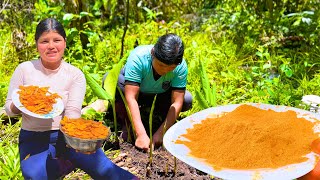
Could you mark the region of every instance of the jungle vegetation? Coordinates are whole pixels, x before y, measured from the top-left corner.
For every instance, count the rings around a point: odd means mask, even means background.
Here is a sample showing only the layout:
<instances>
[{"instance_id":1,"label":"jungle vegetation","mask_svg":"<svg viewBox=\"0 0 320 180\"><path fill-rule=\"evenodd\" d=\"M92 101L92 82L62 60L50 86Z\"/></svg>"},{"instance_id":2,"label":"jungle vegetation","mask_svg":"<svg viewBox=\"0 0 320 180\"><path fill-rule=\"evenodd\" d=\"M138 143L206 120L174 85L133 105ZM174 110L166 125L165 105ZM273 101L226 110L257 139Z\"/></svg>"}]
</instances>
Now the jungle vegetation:
<instances>
[{"instance_id":1,"label":"jungle vegetation","mask_svg":"<svg viewBox=\"0 0 320 180\"><path fill-rule=\"evenodd\" d=\"M19 1L15 0L1 0L0 6L0 107L4 106L10 78L14 70L19 63L38 58L34 40L35 27L40 20L49 17L54 17L64 24L67 35L67 49L64 57L66 61L89 73L97 82L101 82L104 73L112 69L114 65L126 58L131 50L138 45L155 43L158 37L169 32L175 33L182 37L186 47L184 57L188 63L189 71L187 89L193 94L194 100L193 108L187 112L181 114L181 118L212 106L250 102L283 105L304 108L301 104L301 97L308 94L320 95L320 43L319 39L320 31L320 2L316 0L257 0L253 1L235 0L175 0L169 1L159 0L39 0ZM19 164L17 141L21 121L20 117L10 118L1 113L0 120L0 179L22 179ZM92 102L98 98L88 86L83 107Z\"/></svg>"}]
</instances>

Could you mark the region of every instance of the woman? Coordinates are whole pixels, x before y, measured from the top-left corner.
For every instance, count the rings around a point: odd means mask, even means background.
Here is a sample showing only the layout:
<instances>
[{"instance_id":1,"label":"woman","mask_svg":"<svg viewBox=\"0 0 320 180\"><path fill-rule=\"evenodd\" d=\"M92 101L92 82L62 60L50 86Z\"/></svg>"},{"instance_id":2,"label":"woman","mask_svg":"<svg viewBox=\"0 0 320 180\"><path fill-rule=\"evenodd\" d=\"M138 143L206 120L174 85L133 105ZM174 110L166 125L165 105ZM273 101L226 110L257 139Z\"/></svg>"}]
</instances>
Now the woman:
<instances>
[{"instance_id":1,"label":"woman","mask_svg":"<svg viewBox=\"0 0 320 180\"><path fill-rule=\"evenodd\" d=\"M56 179L71 172L76 167L83 170L95 179L137 179L135 176L112 163L105 155L101 148L94 153L89 155L76 152L74 149L67 148L62 134L59 130L60 121L64 115L70 118L78 118L81 116L80 112L86 89L86 82L83 73L77 68L63 61L63 57L66 46L66 34L61 24L56 20L51 17L40 22L37 26L35 36L36 46L40 56L38 60L29 61L22 63L16 68L11 80L5 106L6 111L9 116L18 114L22 114L22 125L19 137L19 146L20 160L22 173L25 179ZM12 102L12 91L21 85L28 85L45 86L50 87L50 90L59 94L62 98L65 107L64 111L61 115L51 119L38 119L21 112Z\"/></svg>"}]
</instances>

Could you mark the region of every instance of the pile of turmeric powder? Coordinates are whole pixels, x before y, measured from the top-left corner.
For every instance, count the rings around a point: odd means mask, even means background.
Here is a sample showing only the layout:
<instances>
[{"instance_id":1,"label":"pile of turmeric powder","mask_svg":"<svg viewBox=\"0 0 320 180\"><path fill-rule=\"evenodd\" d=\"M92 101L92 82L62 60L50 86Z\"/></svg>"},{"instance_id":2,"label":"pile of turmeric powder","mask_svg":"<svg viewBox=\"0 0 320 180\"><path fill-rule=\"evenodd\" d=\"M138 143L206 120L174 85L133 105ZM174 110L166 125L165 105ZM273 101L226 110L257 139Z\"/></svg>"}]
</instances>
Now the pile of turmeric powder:
<instances>
[{"instance_id":1,"label":"pile of turmeric powder","mask_svg":"<svg viewBox=\"0 0 320 180\"><path fill-rule=\"evenodd\" d=\"M52 93L48 91L49 87L42 87L30 85L31 86L19 86L20 91L16 91L19 95L19 99L21 103L25 108L34 113L39 114L47 114L52 111L53 107L53 105L57 102L56 99L58 98L62 98L56 93Z\"/></svg>"},{"instance_id":2,"label":"pile of turmeric powder","mask_svg":"<svg viewBox=\"0 0 320 180\"><path fill-rule=\"evenodd\" d=\"M178 139L174 142L177 144L185 144L190 150L190 155L198 158L202 158L214 168L218 169L222 168L241 169L276 168L291 164L304 162L308 159L304 156L311 152L310 143L319 136L313 132L313 128L314 124L306 119L297 117L297 113L291 110L284 112L278 112L271 110L265 110L246 104L239 106L234 110L220 117L209 117L203 120L199 124L195 124L192 128L186 130L188 133L181 135L189 140Z\"/></svg>"},{"instance_id":3,"label":"pile of turmeric powder","mask_svg":"<svg viewBox=\"0 0 320 180\"><path fill-rule=\"evenodd\" d=\"M70 136L75 137L82 139L105 139L108 137L109 133L109 129L100 122L95 121L91 120L86 120L81 118L75 119L69 119L69 118L65 116L61 121L61 130L65 133Z\"/></svg>"}]
</instances>

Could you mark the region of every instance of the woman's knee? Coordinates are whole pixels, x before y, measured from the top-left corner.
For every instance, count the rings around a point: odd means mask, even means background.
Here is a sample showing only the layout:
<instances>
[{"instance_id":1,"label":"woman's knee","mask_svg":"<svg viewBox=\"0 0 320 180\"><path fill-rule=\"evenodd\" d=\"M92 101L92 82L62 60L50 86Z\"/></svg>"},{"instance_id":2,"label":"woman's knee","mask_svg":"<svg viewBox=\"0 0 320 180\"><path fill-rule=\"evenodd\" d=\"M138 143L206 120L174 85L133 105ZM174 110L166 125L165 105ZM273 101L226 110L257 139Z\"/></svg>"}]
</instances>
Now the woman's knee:
<instances>
[{"instance_id":1,"label":"woman's knee","mask_svg":"<svg viewBox=\"0 0 320 180\"><path fill-rule=\"evenodd\" d=\"M59 177L60 176L59 167L57 163L56 159L52 159L52 158L49 154L48 156L48 151L34 155L25 157L24 159L20 161L21 170L23 175L25 179L30 179L35 180L40 179L38 180L45 179L55 179Z\"/></svg>"},{"instance_id":2,"label":"woman's knee","mask_svg":"<svg viewBox=\"0 0 320 180\"><path fill-rule=\"evenodd\" d=\"M77 153L75 157L80 169L84 170L87 173L94 179L112 179L113 173L114 173L115 165L111 160L109 160L102 150L103 149L98 149L94 154L86 155L87 156L83 155L78 154Z\"/></svg>"},{"instance_id":3,"label":"woman's knee","mask_svg":"<svg viewBox=\"0 0 320 180\"><path fill-rule=\"evenodd\" d=\"M184 101L183 106L181 111L183 112L188 110L192 108L192 100L193 102L192 94L188 91L186 89L184 97Z\"/></svg>"},{"instance_id":4,"label":"woman's knee","mask_svg":"<svg viewBox=\"0 0 320 180\"><path fill-rule=\"evenodd\" d=\"M114 172L115 167L113 163L111 162L105 162L105 164L97 168L93 171L91 176L93 177L91 178L98 179L105 179L109 177L112 177Z\"/></svg>"},{"instance_id":5,"label":"woman's knee","mask_svg":"<svg viewBox=\"0 0 320 180\"><path fill-rule=\"evenodd\" d=\"M20 164L21 164L21 168L22 174L24 178L29 180L30 179L34 180L39 179L47 179L46 168L45 164L44 164L41 162L38 163L38 162L30 160L22 160Z\"/></svg>"}]
</instances>

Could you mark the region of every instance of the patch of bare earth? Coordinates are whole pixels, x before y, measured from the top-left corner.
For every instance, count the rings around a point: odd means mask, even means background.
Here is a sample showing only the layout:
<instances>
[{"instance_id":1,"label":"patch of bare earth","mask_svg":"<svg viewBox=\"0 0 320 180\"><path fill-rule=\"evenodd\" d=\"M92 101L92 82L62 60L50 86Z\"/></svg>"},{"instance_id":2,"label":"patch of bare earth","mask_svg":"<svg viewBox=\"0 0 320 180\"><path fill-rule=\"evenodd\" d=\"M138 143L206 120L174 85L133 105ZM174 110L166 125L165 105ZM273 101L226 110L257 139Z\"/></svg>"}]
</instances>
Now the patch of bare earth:
<instances>
[{"instance_id":1,"label":"patch of bare earth","mask_svg":"<svg viewBox=\"0 0 320 180\"><path fill-rule=\"evenodd\" d=\"M209 175L200 171L177 159L166 150L162 147L157 149L153 151L152 163L150 166L149 159L149 153L144 152L135 148L135 146L130 143L124 142L120 144L120 154L116 158L112 159L110 158L114 163L136 175L142 179L170 179L201 180L205 180L216 179Z\"/></svg>"},{"instance_id":2,"label":"patch of bare earth","mask_svg":"<svg viewBox=\"0 0 320 180\"><path fill-rule=\"evenodd\" d=\"M153 151L153 157L151 166L149 160L149 153L147 153L137 149L133 144L126 142L122 142L115 146L119 146L110 148L110 144L105 146L105 150L110 149L114 149L107 153L107 155L111 161L126 170L134 174L143 180L155 179L158 180L167 180L171 179L178 180L220 180L219 178L215 178L205 173L200 171L177 159L166 150L162 147L157 149ZM91 180L90 176L89 176L84 172L78 169L78 170L66 176L64 179L73 180Z\"/></svg>"}]
</instances>

